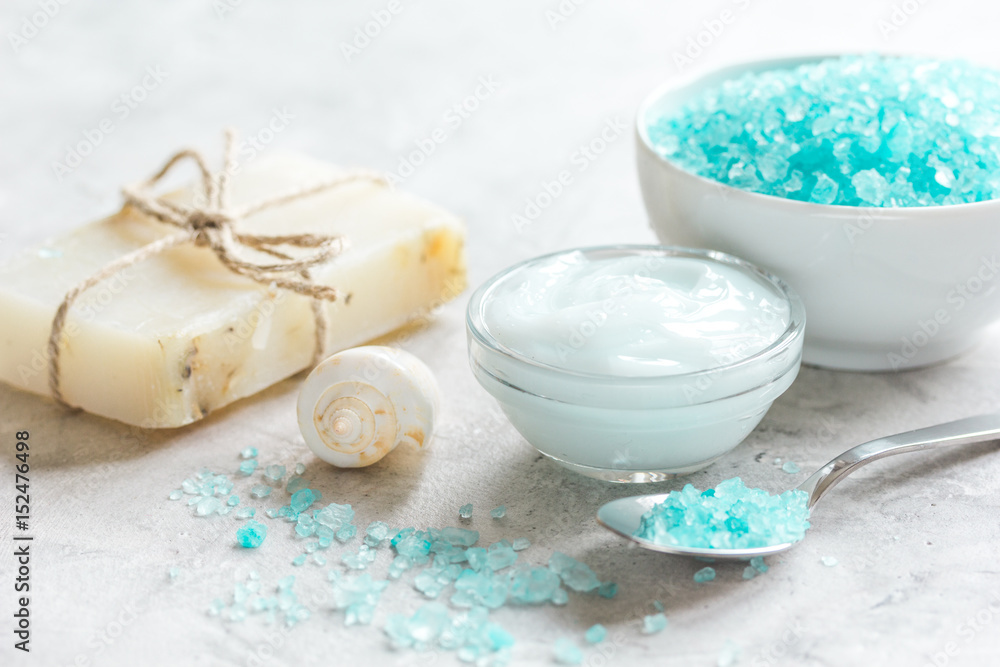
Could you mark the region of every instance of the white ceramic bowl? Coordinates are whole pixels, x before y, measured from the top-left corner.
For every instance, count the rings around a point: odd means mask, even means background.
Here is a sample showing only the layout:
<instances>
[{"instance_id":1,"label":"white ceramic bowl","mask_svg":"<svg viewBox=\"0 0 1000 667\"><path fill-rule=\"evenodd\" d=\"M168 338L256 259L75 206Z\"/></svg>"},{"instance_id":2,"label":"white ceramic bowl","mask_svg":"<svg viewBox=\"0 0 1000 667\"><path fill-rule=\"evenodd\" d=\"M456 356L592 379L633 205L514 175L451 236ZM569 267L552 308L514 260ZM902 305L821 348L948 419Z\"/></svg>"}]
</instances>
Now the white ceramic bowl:
<instances>
[{"instance_id":1,"label":"white ceramic bowl","mask_svg":"<svg viewBox=\"0 0 1000 667\"><path fill-rule=\"evenodd\" d=\"M803 358L805 363L847 370L893 370L923 366L955 356L975 344L985 328L1000 316L1000 200L951 206L900 208L865 208L808 203L744 191L689 173L655 153L647 132L648 124L711 86L752 71L792 67L830 56L815 56L749 62L662 86L647 97L637 113L637 157L640 185L653 229L663 243L716 249L741 257L785 279L802 297L809 319Z\"/></svg>"}]
</instances>

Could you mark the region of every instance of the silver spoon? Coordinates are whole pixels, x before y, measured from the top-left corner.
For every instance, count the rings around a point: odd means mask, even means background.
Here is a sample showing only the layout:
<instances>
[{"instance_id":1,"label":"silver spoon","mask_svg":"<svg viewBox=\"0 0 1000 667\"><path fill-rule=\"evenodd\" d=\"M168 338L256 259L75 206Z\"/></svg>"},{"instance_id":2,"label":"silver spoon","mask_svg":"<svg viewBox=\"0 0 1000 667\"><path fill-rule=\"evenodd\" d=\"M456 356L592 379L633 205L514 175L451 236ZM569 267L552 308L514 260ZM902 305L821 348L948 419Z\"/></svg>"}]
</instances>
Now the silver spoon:
<instances>
[{"instance_id":1,"label":"silver spoon","mask_svg":"<svg viewBox=\"0 0 1000 667\"><path fill-rule=\"evenodd\" d=\"M852 472L875 460L899 454L940 447L990 441L1000 438L1000 414L988 414L959 420L873 440L848 450L828 463L797 487L808 494L808 505L810 509L831 489ZM633 535L638 530L642 515L656 504L663 502L668 494L658 494L622 498L605 504L597 512L597 521L604 527L647 549L670 554L721 560L746 560L758 556L768 556L785 551L797 543L792 542L757 548L735 549L696 548L662 545Z\"/></svg>"}]
</instances>

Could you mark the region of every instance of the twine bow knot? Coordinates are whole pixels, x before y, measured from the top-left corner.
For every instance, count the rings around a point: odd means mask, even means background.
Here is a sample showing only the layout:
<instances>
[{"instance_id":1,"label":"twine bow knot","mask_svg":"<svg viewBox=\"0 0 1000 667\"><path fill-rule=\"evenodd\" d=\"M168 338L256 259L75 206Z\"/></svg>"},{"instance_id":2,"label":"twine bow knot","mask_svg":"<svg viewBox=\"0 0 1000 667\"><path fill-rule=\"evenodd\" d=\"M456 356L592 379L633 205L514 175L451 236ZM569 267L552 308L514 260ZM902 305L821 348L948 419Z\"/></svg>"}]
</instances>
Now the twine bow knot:
<instances>
[{"instance_id":1,"label":"twine bow knot","mask_svg":"<svg viewBox=\"0 0 1000 667\"><path fill-rule=\"evenodd\" d=\"M174 154L156 174L144 182L123 189L125 204L162 223L178 228L180 232L157 240L115 260L68 291L60 305L53 320L48 343L50 393L57 402L67 404L60 389L60 355L63 330L69 309L79 295L117 272L177 246L189 244L210 249L226 269L264 285L277 287L310 297L315 323L314 363L322 359L329 316L321 301L335 301L339 295L335 288L313 282L309 270L332 259L346 247L343 237L320 234L269 235L240 232L236 224L251 215L354 182L369 182L387 186L386 178L375 172L355 168L331 179L240 207L232 207L229 202L229 174L235 170L236 132L228 129L225 135L225 162L222 171L213 172L199 151L187 149ZM202 178L192 204L185 204L154 194L154 187L182 160L192 160L198 167ZM257 258L244 258L247 250L267 255L274 261ZM300 257L288 253L296 251L312 250Z\"/></svg>"}]
</instances>

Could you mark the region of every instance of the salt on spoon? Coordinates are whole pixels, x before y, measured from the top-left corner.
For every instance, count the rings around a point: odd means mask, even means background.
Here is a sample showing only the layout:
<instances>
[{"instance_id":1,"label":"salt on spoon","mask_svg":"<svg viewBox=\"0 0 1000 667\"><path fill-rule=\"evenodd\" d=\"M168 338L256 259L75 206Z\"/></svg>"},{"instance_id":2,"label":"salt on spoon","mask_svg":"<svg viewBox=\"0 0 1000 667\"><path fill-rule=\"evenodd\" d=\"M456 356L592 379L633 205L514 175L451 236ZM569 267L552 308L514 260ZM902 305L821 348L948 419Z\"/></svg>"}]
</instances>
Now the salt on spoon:
<instances>
[{"instance_id":1,"label":"salt on spoon","mask_svg":"<svg viewBox=\"0 0 1000 667\"><path fill-rule=\"evenodd\" d=\"M946 446L978 443L1000 439L1000 413L972 417L877 439L848 450L825 465L799 486L777 498L783 498L789 503L793 503L800 498L806 511L810 510L825 494L849 474L873 461L893 455ZM602 505L596 516L599 524L646 549L670 554L724 560L741 560L772 555L789 549L804 537L804 530L793 538L755 546L745 546L754 543L752 539L735 542L723 539L721 543L736 545L719 548L709 546L689 546L685 543L711 543L711 539L700 540L676 539L671 542L660 538L670 529L668 525L659 526L664 530L658 531L651 526L657 512L651 510L669 500L672 494L676 499L685 492L669 494L646 495L623 498ZM706 492L706 502L714 502L714 493ZM742 487L752 494L768 494ZM737 488L736 479L725 483ZM696 498L688 491L688 500ZM739 498L735 496L731 503L735 505ZM794 509L794 505L788 505L784 510Z\"/></svg>"}]
</instances>

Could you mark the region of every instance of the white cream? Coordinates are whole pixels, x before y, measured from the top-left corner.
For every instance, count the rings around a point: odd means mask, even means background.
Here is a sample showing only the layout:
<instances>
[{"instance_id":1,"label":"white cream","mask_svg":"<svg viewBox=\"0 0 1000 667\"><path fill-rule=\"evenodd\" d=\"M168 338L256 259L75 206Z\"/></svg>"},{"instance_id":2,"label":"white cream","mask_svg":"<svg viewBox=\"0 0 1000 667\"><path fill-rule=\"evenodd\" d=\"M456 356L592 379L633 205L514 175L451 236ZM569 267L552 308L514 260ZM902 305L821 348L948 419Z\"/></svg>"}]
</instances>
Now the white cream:
<instances>
[{"instance_id":1,"label":"white cream","mask_svg":"<svg viewBox=\"0 0 1000 667\"><path fill-rule=\"evenodd\" d=\"M480 384L495 397L516 429L542 453L562 465L588 476L613 481L650 482L704 468L741 442L757 424L773 402L793 381L799 369L805 320L802 303L785 284L731 256L700 250L654 246L624 246L572 250L523 262L494 277L474 293L468 308L470 364Z\"/></svg>"},{"instance_id":2,"label":"white cream","mask_svg":"<svg viewBox=\"0 0 1000 667\"><path fill-rule=\"evenodd\" d=\"M682 374L716 368L748 358L772 345L786 330L791 319L788 301L768 282L740 266L707 261L699 257L625 255L593 258L574 250L524 267L496 285L483 305L484 326L499 344L515 353L544 364L578 372L632 377Z\"/></svg>"}]
</instances>

